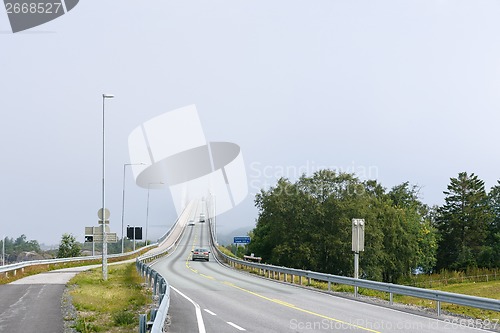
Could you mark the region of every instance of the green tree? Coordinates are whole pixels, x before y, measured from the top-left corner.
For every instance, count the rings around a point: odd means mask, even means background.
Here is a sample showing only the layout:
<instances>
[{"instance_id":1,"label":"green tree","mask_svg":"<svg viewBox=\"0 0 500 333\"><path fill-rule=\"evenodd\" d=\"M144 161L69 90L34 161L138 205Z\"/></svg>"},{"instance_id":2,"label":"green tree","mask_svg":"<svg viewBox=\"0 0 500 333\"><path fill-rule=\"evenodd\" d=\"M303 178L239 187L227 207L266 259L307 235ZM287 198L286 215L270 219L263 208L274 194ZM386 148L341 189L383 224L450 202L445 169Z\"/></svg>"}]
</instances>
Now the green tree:
<instances>
[{"instance_id":1,"label":"green tree","mask_svg":"<svg viewBox=\"0 0 500 333\"><path fill-rule=\"evenodd\" d=\"M73 235L65 233L62 236L57 255L58 258L77 257L81 255L81 249L80 245L76 240L76 239Z\"/></svg>"},{"instance_id":2,"label":"green tree","mask_svg":"<svg viewBox=\"0 0 500 333\"><path fill-rule=\"evenodd\" d=\"M401 212L402 226L405 236L412 238L404 240L412 243L414 247L407 247L406 250L414 252L413 256L408 252L407 258L412 257L412 262L409 268L413 270L416 268L426 273L430 273L436 265L437 239L437 231L433 224L433 217L436 208L432 209L428 206L420 201L419 196L420 187L414 185L410 185L409 182L405 182L392 188L389 194L393 205Z\"/></svg>"},{"instance_id":3,"label":"green tree","mask_svg":"<svg viewBox=\"0 0 500 333\"><path fill-rule=\"evenodd\" d=\"M30 252L36 252L40 253L41 251L40 247L37 241L36 240L32 240L28 241L26 235L23 234L20 236L14 241L13 246L13 252L18 253L25 251Z\"/></svg>"},{"instance_id":4,"label":"green tree","mask_svg":"<svg viewBox=\"0 0 500 333\"><path fill-rule=\"evenodd\" d=\"M484 187L484 182L475 175L473 173L469 175L465 172L460 172L457 178L452 178L445 193L445 204L438 209L436 224L440 237L437 258L437 268L441 269L445 268L450 269L464 270L470 267L474 267L480 264L479 258L484 251L489 231L489 227L493 216L491 212L487 194Z\"/></svg>"},{"instance_id":5,"label":"green tree","mask_svg":"<svg viewBox=\"0 0 500 333\"><path fill-rule=\"evenodd\" d=\"M496 268L500 267L500 181L497 181L497 185L493 186L488 194L488 200L492 215L491 223L489 225L488 236L486 241L487 245L484 249L480 257L480 265L485 267L492 268Z\"/></svg>"},{"instance_id":6,"label":"green tree","mask_svg":"<svg viewBox=\"0 0 500 333\"><path fill-rule=\"evenodd\" d=\"M364 218L366 222L365 231L365 252L360 254L361 276L372 279L395 282L401 277L409 274L419 266L429 270L435 259L435 235L429 222L423 215L427 207L418 201L416 189L407 183L395 188L389 193L375 181L360 182L353 174L339 173L329 170L320 170L310 177L302 176L297 182L293 183L286 179L280 179L275 186L266 191L261 191L256 197L255 201L259 214L249 251L254 253L268 263L341 275L353 276L353 256L351 246L351 218ZM420 260L421 255L427 256L428 261Z\"/></svg>"}]
</instances>

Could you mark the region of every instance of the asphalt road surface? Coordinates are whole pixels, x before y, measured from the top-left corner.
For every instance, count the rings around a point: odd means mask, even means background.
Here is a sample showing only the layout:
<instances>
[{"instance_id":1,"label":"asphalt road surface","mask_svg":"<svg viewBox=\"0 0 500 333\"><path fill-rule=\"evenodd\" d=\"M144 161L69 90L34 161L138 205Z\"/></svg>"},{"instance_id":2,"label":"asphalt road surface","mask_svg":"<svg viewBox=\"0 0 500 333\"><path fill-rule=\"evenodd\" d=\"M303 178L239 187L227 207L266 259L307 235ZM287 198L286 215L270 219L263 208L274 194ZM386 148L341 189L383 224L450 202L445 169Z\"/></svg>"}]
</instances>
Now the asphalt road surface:
<instances>
[{"instance_id":1,"label":"asphalt road surface","mask_svg":"<svg viewBox=\"0 0 500 333\"><path fill-rule=\"evenodd\" d=\"M176 250L153 265L154 269L164 276L171 286L170 325L167 332L215 332L219 333L244 331L261 333L266 332L402 332L487 332L480 329L457 325L453 323L408 313L397 310L335 296L283 283L272 281L220 265L210 253L210 261L190 261L191 250L195 247L210 247L208 223L200 223L196 219L201 209L191 211L196 222L194 226L188 226Z\"/></svg>"},{"instance_id":2,"label":"asphalt road surface","mask_svg":"<svg viewBox=\"0 0 500 333\"><path fill-rule=\"evenodd\" d=\"M0 332L29 332L52 333L63 332L63 317L61 309L61 299L67 283L75 274L94 266L81 267L58 270L26 277L8 284L0 285Z\"/></svg>"}]
</instances>

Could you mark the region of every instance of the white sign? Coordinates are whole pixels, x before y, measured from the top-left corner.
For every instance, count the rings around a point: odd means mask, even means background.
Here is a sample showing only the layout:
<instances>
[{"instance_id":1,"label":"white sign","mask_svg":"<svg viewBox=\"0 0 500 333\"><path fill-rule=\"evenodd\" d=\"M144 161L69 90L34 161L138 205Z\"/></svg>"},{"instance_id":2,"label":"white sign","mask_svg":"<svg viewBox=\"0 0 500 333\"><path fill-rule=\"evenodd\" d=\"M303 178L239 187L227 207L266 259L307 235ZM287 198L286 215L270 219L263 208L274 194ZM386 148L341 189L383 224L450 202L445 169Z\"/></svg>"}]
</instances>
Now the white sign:
<instances>
[{"instance_id":1,"label":"white sign","mask_svg":"<svg viewBox=\"0 0 500 333\"><path fill-rule=\"evenodd\" d=\"M358 253L361 251L364 251L364 238L365 220L363 219L352 219L352 251Z\"/></svg>"}]
</instances>

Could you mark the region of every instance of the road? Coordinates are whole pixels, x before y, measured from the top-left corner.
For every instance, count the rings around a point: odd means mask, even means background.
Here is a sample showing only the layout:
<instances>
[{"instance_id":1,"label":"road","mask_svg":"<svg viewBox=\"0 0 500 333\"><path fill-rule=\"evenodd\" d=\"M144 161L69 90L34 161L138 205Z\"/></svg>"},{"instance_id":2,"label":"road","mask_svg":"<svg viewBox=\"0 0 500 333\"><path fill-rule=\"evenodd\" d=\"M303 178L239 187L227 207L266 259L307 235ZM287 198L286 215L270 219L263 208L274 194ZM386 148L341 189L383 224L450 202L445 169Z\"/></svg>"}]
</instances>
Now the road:
<instances>
[{"instance_id":1,"label":"road","mask_svg":"<svg viewBox=\"0 0 500 333\"><path fill-rule=\"evenodd\" d=\"M61 299L67 283L70 279L81 271L86 270L96 266L86 266L57 270L26 277L5 285L0 285L0 332L63 332L63 316L61 310Z\"/></svg>"},{"instance_id":2,"label":"road","mask_svg":"<svg viewBox=\"0 0 500 333\"><path fill-rule=\"evenodd\" d=\"M61 310L61 299L67 283L72 277L81 272L96 267L100 267L100 265L85 266L56 270L26 277L15 281L9 284L0 285L0 332L31 332L52 333L63 332L64 328L63 314ZM149 253L160 252L174 243L181 234L186 222L185 214L196 208L191 202L173 229L168 237L156 248L152 249ZM108 264L113 265L136 261L132 259Z\"/></svg>"},{"instance_id":3,"label":"road","mask_svg":"<svg viewBox=\"0 0 500 333\"><path fill-rule=\"evenodd\" d=\"M361 332L487 332L483 330L455 325L445 321L412 314L397 310L335 296L279 282L272 281L223 266L216 261L210 253L210 262L190 261L191 250L196 246L210 247L208 223L199 223L196 218L202 209L198 208L192 211L192 217L197 223L193 226L188 226L176 250L153 265L154 269L167 279L172 288L171 299L169 332L236 332L240 331L257 332L321 332L338 331Z\"/></svg>"}]
</instances>

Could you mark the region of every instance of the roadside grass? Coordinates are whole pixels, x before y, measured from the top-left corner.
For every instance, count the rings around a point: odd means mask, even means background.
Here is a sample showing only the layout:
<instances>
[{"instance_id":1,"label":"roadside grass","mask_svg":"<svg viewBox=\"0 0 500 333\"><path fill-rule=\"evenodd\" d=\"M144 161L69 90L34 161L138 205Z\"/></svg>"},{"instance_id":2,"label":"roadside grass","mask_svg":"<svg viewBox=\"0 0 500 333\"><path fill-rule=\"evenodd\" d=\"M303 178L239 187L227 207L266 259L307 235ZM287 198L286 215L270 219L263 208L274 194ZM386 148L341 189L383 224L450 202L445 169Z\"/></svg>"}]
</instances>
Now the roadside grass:
<instances>
[{"instance_id":1,"label":"roadside grass","mask_svg":"<svg viewBox=\"0 0 500 333\"><path fill-rule=\"evenodd\" d=\"M431 289L455 293L495 299L500 299L500 281L492 281L488 282L451 284ZM442 303L441 308L445 311L474 318L485 320L495 320L498 322L500 318L500 312L479 309L452 304ZM434 301L405 296L398 295L393 298L399 303L410 304L431 308L437 307Z\"/></svg>"},{"instance_id":2,"label":"roadside grass","mask_svg":"<svg viewBox=\"0 0 500 333\"><path fill-rule=\"evenodd\" d=\"M139 314L148 312L152 302L152 293L142 285L142 279L136 270L135 263L108 266L108 280L104 282L100 268L83 272L75 276L68 284L73 304L78 312L74 328L79 332L85 333L90 332L110 332L115 333L138 332Z\"/></svg>"},{"instance_id":3,"label":"roadside grass","mask_svg":"<svg viewBox=\"0 0 500 333\"><path fill-rule=\"evenodd\" d=\"M235 258L240 259L229 250L223 246L219 245L218 248L222 253L228 256Z\"/></svg>"},{"instance_id":4,"label":"roadside grass","mask_svg":"<svg viewBox=\"0 0 500 333\"><path fill-rule=\"evenodd\" d=\"M427 288L429 289L438 290L460 294L497 299L500 299L500 281L490 281L492 282L470 283L465 283L443 286L436 288ZM474 318L485 320L494 320L498 322L500 318L500 313L495 311L491 311L474 308L458 305L446 303L441 303L441 309L447 312ZM431 300L417 298L413 297L394 294L392 300L396 303L411 305L432 309L436 309L437 304ZM363 288L359 288L358 293L363 296L374 297L384 300L389 301L390 297L388 293ZM354 287L345 285L331 284L331 291L335 292L347 293L354 294ZM312 280L310 284L305 285L324 290L328 290L328 283L326 282Z\"/></svg>"}]
</instances>

